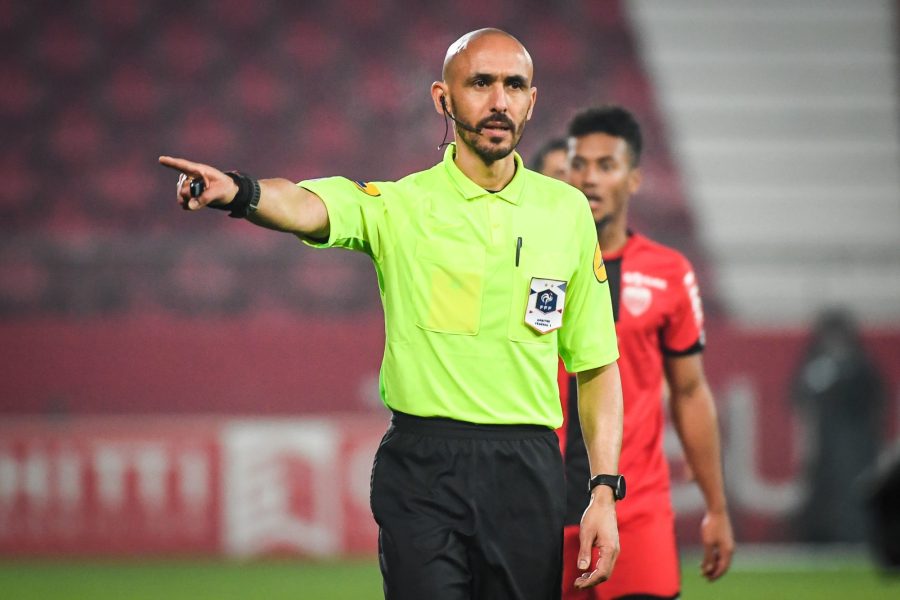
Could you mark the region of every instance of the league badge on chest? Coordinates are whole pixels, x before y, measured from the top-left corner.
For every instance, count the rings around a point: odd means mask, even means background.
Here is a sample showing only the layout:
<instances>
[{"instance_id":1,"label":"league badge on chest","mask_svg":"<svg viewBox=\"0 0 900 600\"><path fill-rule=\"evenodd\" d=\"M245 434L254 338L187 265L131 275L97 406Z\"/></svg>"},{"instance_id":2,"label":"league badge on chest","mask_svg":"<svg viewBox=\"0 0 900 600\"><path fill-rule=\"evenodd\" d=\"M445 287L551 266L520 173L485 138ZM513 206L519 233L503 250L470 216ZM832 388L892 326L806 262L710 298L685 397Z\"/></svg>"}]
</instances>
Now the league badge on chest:
<instances>
[{"instance_id":1,"label":"league badge on chest","mask_svg":"<svg viewBox=\"0 0 900 600\"><path fill-rule=\"evenodd\" d=\"M532 278L524 322L533 329L542 334L558 329L562 324L565 301L567 282L549 279Z\"/></svg>"}]
</instances>

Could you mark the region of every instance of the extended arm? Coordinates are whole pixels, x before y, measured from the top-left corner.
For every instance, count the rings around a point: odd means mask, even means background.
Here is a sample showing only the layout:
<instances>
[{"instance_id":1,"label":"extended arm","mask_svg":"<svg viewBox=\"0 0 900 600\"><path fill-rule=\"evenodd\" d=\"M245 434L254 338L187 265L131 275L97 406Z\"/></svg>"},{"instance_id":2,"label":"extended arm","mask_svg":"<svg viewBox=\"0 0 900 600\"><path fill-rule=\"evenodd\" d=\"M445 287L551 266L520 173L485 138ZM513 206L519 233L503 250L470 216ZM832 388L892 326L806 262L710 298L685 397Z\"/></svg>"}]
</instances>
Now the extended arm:
<instances>
[{"instance_id":1,"label":"extended arm","mask_svg":"<svg viewBox=\"0 0 900 600\"><path fill-rule=\"evenodd\" d=\"M703 371L701 354L680 357L666 357L665 362L666 377L671 391L670 403L673 423L680 439L688 463L704 498L707 510L701 525L701 537L704 547L704 557L701 569L706 579L715 580L725 573L729 568L735 544L724 491L719 434L715 404Z\"/></svg>"},{"instance_id":2,"label":"extended arm","mask_svg":"<svg viewBox=\"0 0 900 600\"><path fill-rule=\"evenodd\" d=\"M267 228L290 233L311 239L327 239L330 231L328 215L325 205L318 196L285 179L267 179L259 181L261 193L258 209L247 218L252 222ZM159 163L180 172L177 188L177 198L179 205L186 210L198 210L210 205L220 207L230 205L238 192L238 187L228 175L211 166L174 157L160 156ZM197 197L191 197L189 187L190 179L203 179L205 190Z\"/></svg>"},{"instance_id":3,"label":"extended arm","mask_svg":"<svg viewBox=\"0 0 900 600\"><path fill-rule=\"evenodd\" d=\"M622 437L623 417L622 389L617 363L578 373L578 413L589 460L591 476L603 473L617 474ZM608 486L600 485L592 491L590 502L582 518L580 532L581 545L578 558L578 567L585 570L590 567L591 547L596 545L600 550L595 570L580 577L574 585L578 588L588 588L609 578L619 551L619 543L613 492Z\"/></svg>"}]
</instances>

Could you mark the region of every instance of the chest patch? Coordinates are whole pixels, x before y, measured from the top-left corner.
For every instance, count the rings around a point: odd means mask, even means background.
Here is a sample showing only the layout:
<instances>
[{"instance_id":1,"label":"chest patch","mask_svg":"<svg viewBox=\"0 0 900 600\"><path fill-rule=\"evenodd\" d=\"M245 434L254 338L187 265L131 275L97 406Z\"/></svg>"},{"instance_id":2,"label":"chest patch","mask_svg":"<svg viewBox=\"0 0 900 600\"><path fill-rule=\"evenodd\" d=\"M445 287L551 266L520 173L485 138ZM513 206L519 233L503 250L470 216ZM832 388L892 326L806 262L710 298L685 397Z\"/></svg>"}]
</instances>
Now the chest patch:
<instances>
[{"instance_id":1,"label":"chest patch","mask_svg":"<svg viewBox=\"0 0 900 600\"><path fill-rule=\"evenodd\" d=\"M632 315L637 317L643 314L650 308L653 299L651 289L647 287L630 285L626 285L623 289L621 295L621 302L625 309Z\"/></svg>"},{"instance_id":2,"label":"chest patch","mask_svg":"<svg viewBox=\"0 0 900 600\"><path fill-rule=\"evenodd\" d=\"M526 308L524 321L529 327L542 334L558 329L562 325L566 293L567 282L557 280L537 278L532 278L530 286L528 301Z\"/></svg>"}]
</instances>

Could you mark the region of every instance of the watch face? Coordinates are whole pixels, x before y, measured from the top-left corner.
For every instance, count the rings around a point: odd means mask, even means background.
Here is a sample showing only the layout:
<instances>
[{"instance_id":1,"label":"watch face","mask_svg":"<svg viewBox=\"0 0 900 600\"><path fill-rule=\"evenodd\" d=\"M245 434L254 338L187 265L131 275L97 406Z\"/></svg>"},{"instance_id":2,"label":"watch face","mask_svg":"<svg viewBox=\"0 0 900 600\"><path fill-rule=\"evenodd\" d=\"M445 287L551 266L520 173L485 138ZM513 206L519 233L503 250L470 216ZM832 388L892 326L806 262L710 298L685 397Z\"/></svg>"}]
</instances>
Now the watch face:
<instances>
[{"instance_id":1,"label":"watch face","mask_svg":"<svg viewBox=\"0 0 900 600\"><path fill-rule=\"evenodd\" d=\"M624 476L620 475L617 479L617 488L615 494L617 500L620 500L624 498L626 494L626 482Z\"/></svg>"}]
</instances>

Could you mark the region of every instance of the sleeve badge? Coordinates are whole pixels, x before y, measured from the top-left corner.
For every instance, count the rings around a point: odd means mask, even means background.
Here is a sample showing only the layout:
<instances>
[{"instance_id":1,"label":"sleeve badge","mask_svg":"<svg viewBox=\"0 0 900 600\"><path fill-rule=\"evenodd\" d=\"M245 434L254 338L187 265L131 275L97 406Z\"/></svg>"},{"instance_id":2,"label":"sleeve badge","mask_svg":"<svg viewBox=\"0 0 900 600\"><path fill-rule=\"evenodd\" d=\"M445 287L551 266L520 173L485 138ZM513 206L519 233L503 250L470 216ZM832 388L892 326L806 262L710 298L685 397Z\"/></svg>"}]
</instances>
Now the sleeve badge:
<instances>
[{"instance_id":1,"label":"sleeve badge","mask_svg":"<svg viewBox=\"0 0 900 600\"><path fill-rule=\"evenodd\" d=\"M368 182L363 181L359 181L353 180L354 184L364 193L371 196L380 196L380 191L375 184Z\"/></svg>"},{"instance_id":2,"label":"sleeve badge","mask_svg":"<svg viewBox=\"0 0 900 600\"><path fill-rule=\"evenodd\" d=\"M593 268L595 276L600 283L603 283L607 281L607 274L600 247L598 242L596 246L593 262Z\"/></svg>"}]
</instances>

